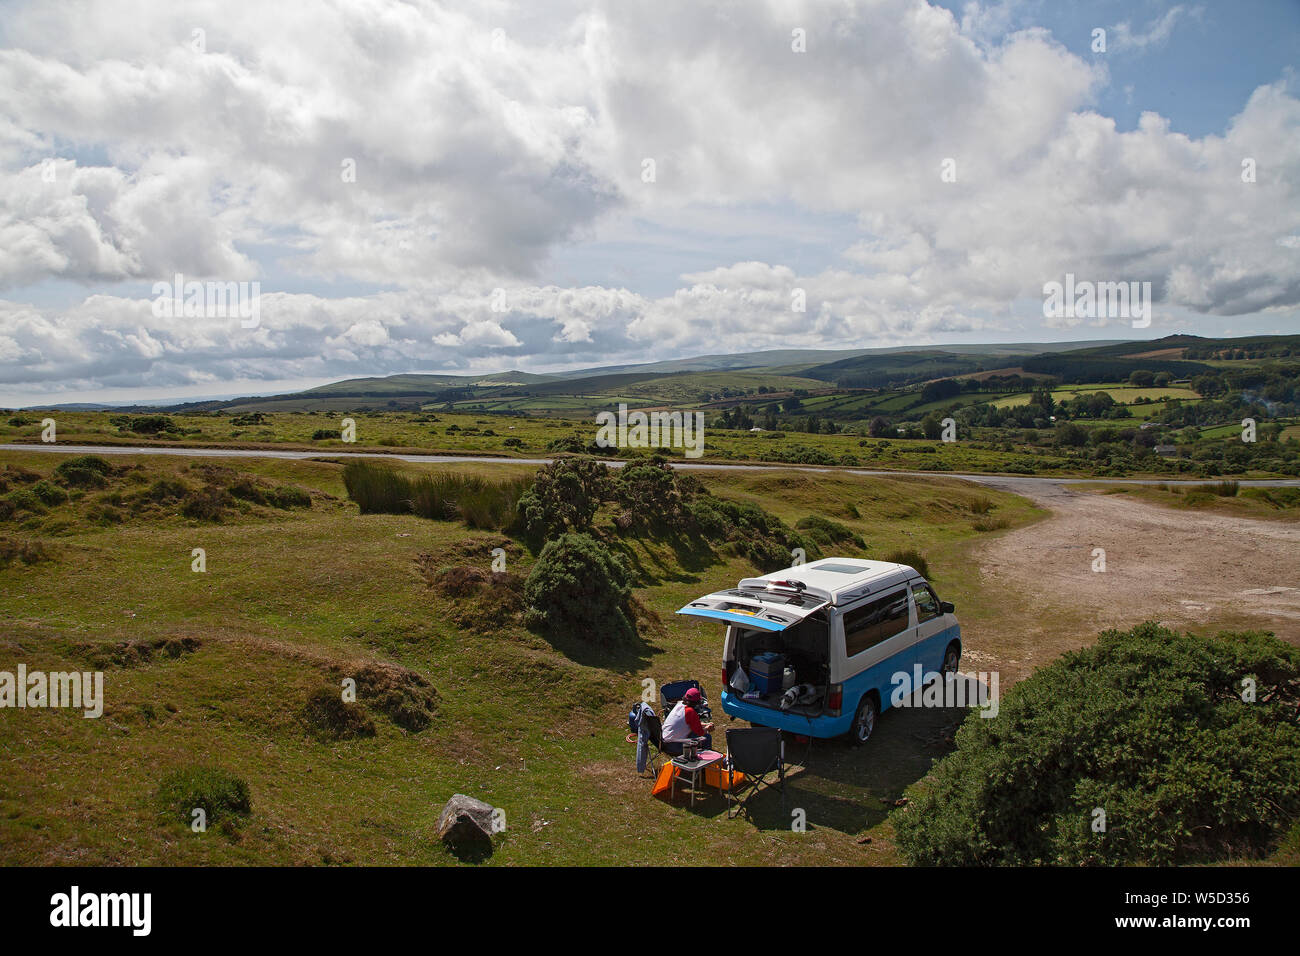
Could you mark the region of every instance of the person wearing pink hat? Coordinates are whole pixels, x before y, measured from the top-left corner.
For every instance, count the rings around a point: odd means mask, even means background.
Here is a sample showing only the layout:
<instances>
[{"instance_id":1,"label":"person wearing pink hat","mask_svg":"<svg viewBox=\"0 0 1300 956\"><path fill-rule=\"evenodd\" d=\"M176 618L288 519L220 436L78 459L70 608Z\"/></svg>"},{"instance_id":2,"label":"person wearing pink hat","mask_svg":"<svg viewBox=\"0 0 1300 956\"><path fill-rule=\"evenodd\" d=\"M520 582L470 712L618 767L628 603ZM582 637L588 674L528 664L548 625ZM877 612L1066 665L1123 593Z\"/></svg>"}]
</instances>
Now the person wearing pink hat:
<instances>
[{"instance_id":1,"label":"person wearing pink hat","mask_svg":"<svg viewBox=\"0 0 1300 956\"><path fill-rule=\"evenodd\" d=\"M698 713L698 709L702 700L702 694L698 688L692 687L686 691L684 698L675 705L664 720L662 729L663 751L676 755L680 754L682 743L694 738L699 741L700 749L711 749L711 733L714 728L714 723L702 723Z\"/></svg>"}]
</instances>

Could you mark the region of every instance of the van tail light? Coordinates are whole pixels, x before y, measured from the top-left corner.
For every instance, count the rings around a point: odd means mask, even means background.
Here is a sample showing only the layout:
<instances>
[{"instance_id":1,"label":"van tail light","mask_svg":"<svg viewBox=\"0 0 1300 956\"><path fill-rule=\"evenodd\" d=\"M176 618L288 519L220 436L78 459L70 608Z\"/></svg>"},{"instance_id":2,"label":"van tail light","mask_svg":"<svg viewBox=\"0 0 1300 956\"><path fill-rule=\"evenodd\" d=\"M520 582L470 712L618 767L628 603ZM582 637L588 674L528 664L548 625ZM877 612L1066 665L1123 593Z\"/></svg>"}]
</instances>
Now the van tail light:
<instances>
[{"instance_id":1,"label":"van tail light","mask_svg":"<svg viewBox=\"0 0 1300 956\"><path fill-rule=\"evenodd\" d=\"M729 684L729 676L727 664L724 662L722 670L721 692L724 693L728 690Z\"/></svg>"},{"instance_id":2,"label":"van tail light","mask_svg":"<svg viewBox=\"0 0 1300 956\"><path fill-rule=\"evenodd\" d=\"M826 702L826 708L832 715L837 716L840 714L842 707L842 698L843 692L842 685L837 684L829 686Z\"/></svg>"}]
</instances>

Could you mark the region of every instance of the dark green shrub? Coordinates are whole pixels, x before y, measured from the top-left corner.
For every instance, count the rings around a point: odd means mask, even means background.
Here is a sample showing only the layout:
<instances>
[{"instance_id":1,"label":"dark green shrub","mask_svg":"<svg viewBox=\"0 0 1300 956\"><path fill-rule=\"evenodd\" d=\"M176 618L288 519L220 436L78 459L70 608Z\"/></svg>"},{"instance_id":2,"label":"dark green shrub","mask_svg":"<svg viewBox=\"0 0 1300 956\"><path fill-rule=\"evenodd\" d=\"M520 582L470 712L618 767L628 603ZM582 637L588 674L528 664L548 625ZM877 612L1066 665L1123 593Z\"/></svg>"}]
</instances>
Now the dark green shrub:
<instances>
[{"instance_id":1,"label":"dark green shrub","mask_svg":"<svg viewBox=\"0 0 1300 956\"><path fill-rule=\"evenodd\" d=\"M266 489L264 495L267 502L271 506L285 510L296 508L310 508L312 504L310 492L295 486L283 485Z\"/></svg>"},{"instance_id":2,"label":"dark green shrub","mask_svg":"<svg viewBox=\"0 0 1300 956\"><path fill-rule=\"evenodd\" d=\"M312 433L311 440L316 441L327 440L340 437L340 433L338 431L326 429L317 429Z\"/></svg>"},{"instance_id":3,"label":"dark green shrub","mask_svg":"<svg viewBox=\"0 0 1300 956\"><path fill-rule=\"evenodd\" d=\"M956 734L957 749L937 765L928 786L893 820L900 848L912 864L1104 865L1201 863L1264 853L1300 816L1300 728L1294 719L1300 703L1300 650L1263 633L1223 634L1211 639L1176 633L1149 621L1129 632L1107 631L1093 648L1067 653L1014 687L1001 701L999 715L987 720L971 714ZM1105 812L1105 832L1093 831L1098 807ZM1256 687L1253 701L1243 700L1247 678Z\"/></svg>"},{"instance_id":4,"label":"dark green shrub","mask_svg":"<svg viewBox=\"0 0 1300 956\"><path fill-rule=\"evenodd\" d=\"M102 458L91 454L67 459L54 468L53 478L71 487L92 488L105 488L108 483L107 478L111 473L111 466Z\"/></svg>"},{"instance_id":5,"label":"dark green shrub","mask_svg":"<svg viewBox=\"0 0 1300 956\"><path fill-rule=\"evenodd\" d=\"M45 505L51 507L64 503L68 500L68 494L64 489L46 480L42 480L31 486L31 492Z\"/></svg>"},{"instance_id":6,"label":"dark green shrub","mask_svg":"<svg viewBox=\"0 0 1300 956\"><path fill-rule=\"evenodd\" d=\"M928 563L924 556L914 549L895 550L882 560L909 566L918 572L922 577L929 578L929 572Z\"/></svg>"},{"instance_id":7,"label":"dark green shrub","mask_svg":"<svg viewBox=\"0 0 1300 956\"><path fill-rule=\"evenodd\" d=\"M524 531L535 540L550 538L567 530L581 530L589 527L601 502L609 498L612 493L608 468L602 463L589 458L558 460L538 470L531 487L518 499L518 509Z\"/></svg>"},{"instance_id":8,"label":"dark green shrub","mask_svg":"<svg viewBox=\"0 0 1300 956\"><path fill-rule=\"evenodd\" d=\"M570 453L580 455L586 453L587 443L579 436L575 434L555 439L549 442L546 447L547 451L553 453Z\"/></svg>"},{"instance_id":9,"label":"dark green shrub","mask_svg":"<svg viewBox=\"0 0 1300 956\"><path fill-rule=\"evenodd\" d=\"M124 431L129 431L137 434L156 435L164 433L172 433L180 430L173 420L164 415L135 416L122 415L110 417L109 421Z\"/></svg>"},{"instance_id":10,"label":"dark green shrub","mask_svg":"<svg viewBox=\"0 0 1300 956\"><path fill-rule=\"evenodd\" d=\"M193 810L200 808L204 810L208 824L221 823L236 823L252 811L249 787L245 781L220 768L193 766L173 772L163 779L156 794L156 800L163 815L188 827L193 822Z\"/></svg>"},{"instance_id":11,"label":"dark green shrub","mask_svg":"<svg viewBox=\"0 0 1300 956\"><path fill-rule=\"evenodd\" d=\"M103 475L108 475L112 473L112 467L104 458L94 455L82 455L67 459L55 468L55 475L69 469L87 469L95 471Z\"/></svg>"},{"instance_id":12,"label":"dark green shrub","mask_svg":"<svg viewBox=\"0 0 1300 956\"><path fill-rule=\"evenodd\" d=\"M797 522L795 527L804 532L824 549L832 549L838 546L852 545L861 550L867 549L864 540L850 528L819 515L810 515Z\"/></svg>"},{"instance_id":13,"label":"dark green shrub","mask_svg":"<svg viewBox=\"0 0 1300 956\"><path fill-rule=\"evenodd\" d=\"M159 504L181 500L190 492L189 486L178 480L167 478L158 478L144 493L144 497L148 500Z\"/></svg>"},{"instance_id":14,"label":"dark green shrub","mask_svg":"<svg viewBox=\"0 0 1300 956\"><path fill-rule=\"evenodd\" d=\"M30 488L20 488L10 492L5 499L14 511L24 510L37 514L44 514L48 510L37 494Z\"/></svg>"},{"instance_id":15,"label":"dark green shrub","mask_svg":"<svg viewBox=\"0 0 1300 956\"><path fill-rule=\"evenodd\" d=\"M613 496L625 507L636 523L648 525L672 524L680 521L684 513L684 504L693 490L684 491L678 480L678 474L662 456L657 455L646 460L632 462L619 469L612 481Z\"/></svg>"},{"instance_id":16,"label":"dark green shrub","mask_svg":"<svg viewBox=\"0 0 1300 956\"><path fill-rule=\"evenodd\" d=\"M636 636L629 602L631 595L631 575L621 559L596 539L581 533L566 533L546 544L524 583L524 598L527 605L527 620L531 626L569 633L587 643L610 645Z\"/></svg>"},{"instance_id":17,"label":"dark green shrub","mask_svg":"<svg viewBox=\"0 0 1300 956\"><path fill-rule=\"evenodd\" d=\"M734 549L749 558L763 574L790 566L794 558L793 549L802 547L806 560L816 559L820 553L816 541L789 528L779 519L752 504L736 502L708 495L700 495L688 501L685 508L700 530L707 537L718 541L732 542Z\"/></svg>"},{"instance_id":18,"label":"dark green shrub","mask_svg":"<svg viewBox=\"0 0 1300 956\"><path fill-rule=\"evenodd\" d=\"M202 521L219 522L223 520L227 510L233 506L234 500L226 489L216 485L206 485L200 489L190 492L185 499L180 512L186 517Z\"/></svg>"}]
</instances>

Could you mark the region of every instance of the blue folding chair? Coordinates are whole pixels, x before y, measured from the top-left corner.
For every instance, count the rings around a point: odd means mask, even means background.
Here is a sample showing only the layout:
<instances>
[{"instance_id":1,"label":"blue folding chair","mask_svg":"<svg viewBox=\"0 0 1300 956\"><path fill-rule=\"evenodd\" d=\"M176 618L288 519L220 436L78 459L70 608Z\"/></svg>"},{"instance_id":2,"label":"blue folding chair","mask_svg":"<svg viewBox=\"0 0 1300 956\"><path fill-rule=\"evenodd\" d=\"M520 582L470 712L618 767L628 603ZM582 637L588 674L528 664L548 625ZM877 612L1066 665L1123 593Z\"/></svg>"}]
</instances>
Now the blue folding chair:
<instances>
[{"instance_id":1,"label":"blue folding chair","mask_svg":"<svg viewBox=\"0 0 1300 956\"><path fill-rule=\"evenodd\" d=\"M683 699L687 691L692 688L699 689L702 698L698 713L702 719L707 720L711 718L711 712L708 701L703 689L698 681L693 680L680 680L661 686L661 695L662 713L667 715L676 704Z\"/></svg>"}]
</instances>

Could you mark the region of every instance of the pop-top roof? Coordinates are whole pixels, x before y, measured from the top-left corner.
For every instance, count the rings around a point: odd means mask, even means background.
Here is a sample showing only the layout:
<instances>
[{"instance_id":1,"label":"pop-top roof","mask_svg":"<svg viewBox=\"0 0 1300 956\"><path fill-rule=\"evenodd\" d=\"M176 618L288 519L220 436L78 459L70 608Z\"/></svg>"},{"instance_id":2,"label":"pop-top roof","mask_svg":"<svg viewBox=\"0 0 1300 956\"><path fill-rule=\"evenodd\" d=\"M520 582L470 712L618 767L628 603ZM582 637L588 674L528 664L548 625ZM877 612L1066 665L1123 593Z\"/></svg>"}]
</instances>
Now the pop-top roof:
<instances>
[{"instance_id":1,"label":"pop-top roof","mask_svg":"<svg viewBox=\"0 0 1300 956\"><path fill-rule=\"evenodd\" d=\"M831 558L782 570L760 577L743 579L736 588L705 595L678 610L678 614L719 620L729 624L772 631L784 631L831 604L843 605L902 584L919 575L909 566L887 562L840 558Z\"/></svg>"},{"instance_id":2,"label":"pop-top roof","mask_svg":"<svg viewBox=\"0 0 1300 956\"><path fill-rule=\"evenodd\" d=\"M863 596L906 581L918 575L910 566L889 562L835 557L791 567L754 578L743 579L739 584L739 589L785 592L796 589L793 582L804 585L802 593L839 605Z\"/></svg>"}]
</instances>

